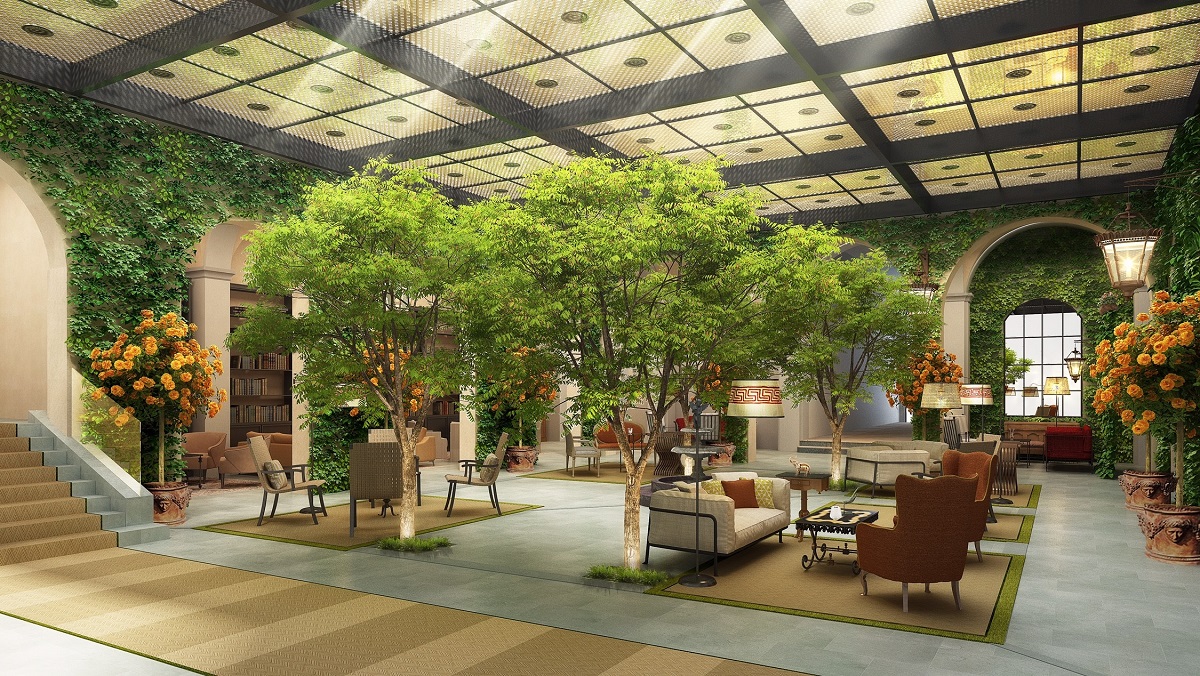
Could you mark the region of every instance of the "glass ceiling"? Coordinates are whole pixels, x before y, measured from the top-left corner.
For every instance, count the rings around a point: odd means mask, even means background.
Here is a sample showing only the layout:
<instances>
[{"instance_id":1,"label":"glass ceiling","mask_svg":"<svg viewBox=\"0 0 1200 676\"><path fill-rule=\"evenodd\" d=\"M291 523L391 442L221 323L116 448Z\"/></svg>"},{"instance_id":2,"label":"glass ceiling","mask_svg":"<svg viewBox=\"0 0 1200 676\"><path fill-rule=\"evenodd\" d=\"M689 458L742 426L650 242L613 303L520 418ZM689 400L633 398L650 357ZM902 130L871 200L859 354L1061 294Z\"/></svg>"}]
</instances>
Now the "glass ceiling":
<instances>
[{"instance_id":1,"label":"glass ceiling","mask_svg":"<svg viewBox=\"0 0 1200 676\"><path fill-rule=\"evenodd\" d=\"M1122 191L1126 181L1158 173L1178 125L1196 110L1200 69L1200 3L1021 0L347 0L77 0L0 0L0 75L41 84L317 166L343 171L381 153L426 164L451 196L466 200L498 195L519 197L530 172L592 152L634 157L650 149L687 162L722 157L728 182L762 196L764 217L811 222L898 216Z\"/></svg>"}]
</instances>

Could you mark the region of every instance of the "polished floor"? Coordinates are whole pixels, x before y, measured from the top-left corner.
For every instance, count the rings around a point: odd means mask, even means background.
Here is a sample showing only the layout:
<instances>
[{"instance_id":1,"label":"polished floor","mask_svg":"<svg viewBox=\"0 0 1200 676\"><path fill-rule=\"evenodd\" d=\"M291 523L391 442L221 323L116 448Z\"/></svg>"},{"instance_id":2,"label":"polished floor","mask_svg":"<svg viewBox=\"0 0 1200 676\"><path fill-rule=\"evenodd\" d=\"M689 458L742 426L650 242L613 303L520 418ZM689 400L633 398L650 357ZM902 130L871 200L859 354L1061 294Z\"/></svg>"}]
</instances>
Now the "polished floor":
<instances>
[{"instance_id":1,"label":"polished floor","mask_svg":"<svg viewBox=\"0 0 1200 676\"><path fill-rule=\"evenodd\" d=\"M640 589L583 580L580 575L590 564L620 562L622 486L502 475L498 489L502 500L543 505L538 509L441 531L455 546L433 554L404 555L367 548L342 552L193 530L197 526L256 516L260 495L254 488L200 491L193 500L187 526L173 530L171 540L138 547L146 551L610 637L817 674L1194 674L1200 657L1197 630L1200 625L1200 570L1150 561L1142 554L1143 540L1115 482L1097 479L1084 467L1057 465L1048 469L1038 464L1019 470L1021 482L1044 485L1030 544L984 542L985 549L1028 555L1006 644L993 645L646 595ZM172 667L16 619L0 616L0 644L7 674L183 674ZM692 562L686 554L654 550L650 567L679 573ZM789 469L787 452L764 452L749 466L765 474ZM437 469L426 468L425 495L445 494ZM544 448L540 467L561 467L563 462L552 443ZM302 498L292 496L281 508L298 509ZM814 455L806 459L816 467L824 460ZM333 495L330 503L345 502L345 495ZM805 584L802 571L797 571L796 585Z\"/></svg>"}]
</instances>

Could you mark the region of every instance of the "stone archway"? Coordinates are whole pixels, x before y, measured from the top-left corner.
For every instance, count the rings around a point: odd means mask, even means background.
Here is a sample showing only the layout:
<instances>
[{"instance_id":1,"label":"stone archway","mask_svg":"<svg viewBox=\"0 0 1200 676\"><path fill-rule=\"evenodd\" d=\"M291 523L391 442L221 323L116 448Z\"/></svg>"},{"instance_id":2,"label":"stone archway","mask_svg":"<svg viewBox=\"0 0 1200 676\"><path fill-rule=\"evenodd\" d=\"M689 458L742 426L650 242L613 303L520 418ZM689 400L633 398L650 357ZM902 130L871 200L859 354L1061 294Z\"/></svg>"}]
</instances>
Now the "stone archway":
<instances>
[{"instance_id":1,"label":"stone archway","mask_svg":"<svg viewBox=\"0 0 1200 676\"><path fill-rule=\"evenodd\" d=\"M68 305L67 236L56 209L37 186L24 176L18 163L0 157L0 343L5 346L0 352L0 418L26 419L29 410L46 410L51 421L65 431L70 430L72 360L66 345L68 334Z\"/></svg>"}]
</instances>

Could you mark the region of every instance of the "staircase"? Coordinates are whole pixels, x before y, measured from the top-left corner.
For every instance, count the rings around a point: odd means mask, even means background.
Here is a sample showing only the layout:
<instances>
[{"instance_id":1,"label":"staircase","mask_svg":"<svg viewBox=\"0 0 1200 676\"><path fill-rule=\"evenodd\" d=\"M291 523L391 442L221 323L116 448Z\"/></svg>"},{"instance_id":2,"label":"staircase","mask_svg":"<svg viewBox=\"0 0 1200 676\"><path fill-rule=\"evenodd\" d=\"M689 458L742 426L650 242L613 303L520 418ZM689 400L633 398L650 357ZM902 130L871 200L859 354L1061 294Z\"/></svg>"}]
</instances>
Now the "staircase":
<instances>
[{"instance_id":1,"label":"staircase","mask_svg":"<svg viewBox=\"0 0 1200 676\"><path fill-rule=\"evenodd\" d=\"M0 422L0 565L27 561L161 539L168 536L167 528L150 522L151 497L130 479L122 485L100 458L74 440L62 436L38 414L32 414L30 422Z\"/></svg>"}]
</instances>

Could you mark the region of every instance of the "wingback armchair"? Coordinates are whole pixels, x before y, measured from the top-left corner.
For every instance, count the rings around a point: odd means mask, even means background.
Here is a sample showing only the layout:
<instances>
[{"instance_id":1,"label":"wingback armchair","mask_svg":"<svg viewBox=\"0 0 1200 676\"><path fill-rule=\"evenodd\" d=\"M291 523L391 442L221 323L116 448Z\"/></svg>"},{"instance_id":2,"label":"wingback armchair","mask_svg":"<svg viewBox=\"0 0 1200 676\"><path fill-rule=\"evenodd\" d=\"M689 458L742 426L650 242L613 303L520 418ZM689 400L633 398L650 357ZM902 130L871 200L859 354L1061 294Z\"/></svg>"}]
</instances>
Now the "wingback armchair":
<instances>
[{"instance_id":1,"label":"wingback armchair","mask_svg":"<svg viewBox=\"0 0 1200 676\"><path fill-rule=\"evenodd\" d=\"M995 521L991 503L992 487L998 464L998 456L992 453L980 452L963 452L948 450L943 455L943 474L969 478L975 483L974 501L968 510L971 516L970 524L969 542L974 542L977 556L981 562L980 542L987 529L986 525L989 520ZM985 442L995 444L999 442Z\"/></svg>"}]
</instances>

